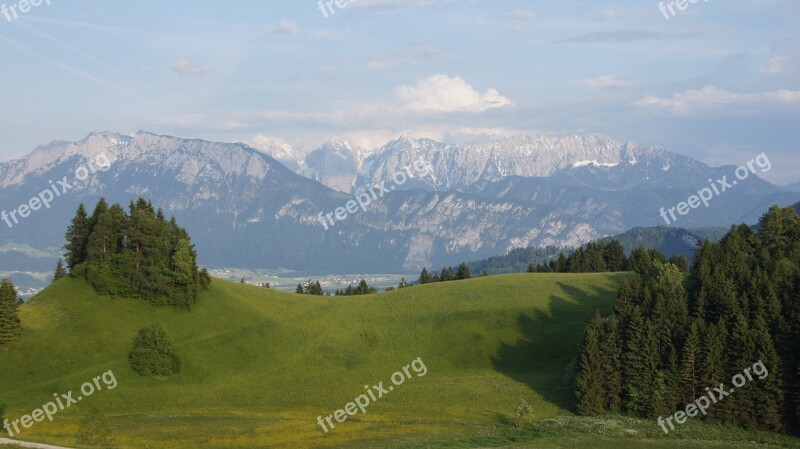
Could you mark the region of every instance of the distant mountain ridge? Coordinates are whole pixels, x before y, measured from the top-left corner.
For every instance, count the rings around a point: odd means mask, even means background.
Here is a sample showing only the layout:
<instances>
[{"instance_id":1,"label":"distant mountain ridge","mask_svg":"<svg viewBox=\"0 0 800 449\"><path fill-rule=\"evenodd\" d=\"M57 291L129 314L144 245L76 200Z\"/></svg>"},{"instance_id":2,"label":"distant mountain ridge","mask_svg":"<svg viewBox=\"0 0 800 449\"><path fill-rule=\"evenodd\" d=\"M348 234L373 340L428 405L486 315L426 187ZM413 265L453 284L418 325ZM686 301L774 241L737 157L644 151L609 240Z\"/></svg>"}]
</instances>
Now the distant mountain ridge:
<instances>
[{"instance_id":1,"label":"distant mountain ridge","mask_svg":"<svg viewBox=\"0 0 800 449\"><path fill-rule=\"evenodd\" d=\"M628 255L637 248L658 249L668 258L678 255L682 255L690 261L700 242L707 240L714 242L718 241L728 232L729 228L716 228L688 229L661 226L649 228L637 227L622 234L600 239L604 241L619 240ZM556 259L561 252L567 255L571 254L575 248L558 248L557 247L535 248L531 247L516 249L504 254L491 257L487 259L468 262L471 273L503 274L525 272L530 264L536 265L545 264L552 260Z\"/></svg>"},{"instance_id":2,"label":"distant mountain ridge","mask_svg":"<svg viewBox=\"0 0 800 449\"><path fill-rule=\"evenodd\" d=\"M37 211L11 230L0 223L0 248L27 247L59 254L65 228L79 202L94 203L100 196L123 204L142 195L180 220L194 238L200 263L215 267L284 268L310 273L404 273L424 266L450 265L465 260L474 260L529 246L575 246L638 226L659 226L658 208L673 206L707 185L707 179L731 174L731 167L715 168L663 149L624 144L602 136L552 138L531 136L466 147L455 146L424 139L401 138L386 145L383 151L369 153L340 138L295 166L298 171L344 189L387 182L395 189L325 231L318 215L344 208L353 196L330 188L286 167L298 153L280 142L270 144L283 163L248 145L183 139L143 132L127 135L105 132L93 133L78 142L54 142L40 147L24 158L0 164L0 209L9 210L26 203L52 181L75 176L75 171L89 159L104 154L112 164L45 209ZM787 192L753 176L746 188L737 188L715 199L713 207L697 209L676 225L697 227L752 222L771 204L789 205L800 200L800 195ZM393 186L391 176L419 159L431 165L432 174ZM3 254L29 266L38 264L28 253L15 253L12 248ZM351 166L355 174L336 176L336 170Z\"/></svg>"}]
</instances>

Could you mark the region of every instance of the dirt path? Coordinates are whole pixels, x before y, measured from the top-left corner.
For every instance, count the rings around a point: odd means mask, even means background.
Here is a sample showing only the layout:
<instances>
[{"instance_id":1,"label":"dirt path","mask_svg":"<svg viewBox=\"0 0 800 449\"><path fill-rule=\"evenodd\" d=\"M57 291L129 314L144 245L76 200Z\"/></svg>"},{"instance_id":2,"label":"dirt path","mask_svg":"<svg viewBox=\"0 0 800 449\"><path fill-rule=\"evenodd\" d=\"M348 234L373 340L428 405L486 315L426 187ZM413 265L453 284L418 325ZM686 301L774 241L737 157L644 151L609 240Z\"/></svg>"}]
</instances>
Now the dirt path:
<instances>
[{"instance_id":1,"label":"dirt path","mask_svg":"<svg viewBox=\"0 0 800 449\"><path fill-rule=\"evenodd\" d=\"M34 443L30 443L19 441L2 438L0 438L0 446L9 446L26 448L39 449L70 449L70 448L48 445Z\"/></svg>"}]
</instances>

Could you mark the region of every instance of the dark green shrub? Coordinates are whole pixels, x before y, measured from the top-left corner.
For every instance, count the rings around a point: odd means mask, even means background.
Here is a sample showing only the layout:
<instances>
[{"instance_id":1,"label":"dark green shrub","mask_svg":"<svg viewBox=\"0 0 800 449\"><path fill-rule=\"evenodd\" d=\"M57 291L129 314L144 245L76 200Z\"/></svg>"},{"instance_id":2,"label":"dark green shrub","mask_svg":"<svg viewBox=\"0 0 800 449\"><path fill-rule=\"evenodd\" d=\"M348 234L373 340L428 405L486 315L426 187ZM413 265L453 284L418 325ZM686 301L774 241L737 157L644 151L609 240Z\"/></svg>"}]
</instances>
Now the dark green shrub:
<instances>
[{"instance_id":1,"label":"dark green shrub","mask_svg":"<svg viewBox=\"0 0 800 449\"><path fill-rule=\"evenodd\" d=\"M133 349L129 356L129 361L132 369L141 375L166 377L181 372L181 361L160 323L156 323L140 330L134 341Z\"/></svg>"}]
</instances>

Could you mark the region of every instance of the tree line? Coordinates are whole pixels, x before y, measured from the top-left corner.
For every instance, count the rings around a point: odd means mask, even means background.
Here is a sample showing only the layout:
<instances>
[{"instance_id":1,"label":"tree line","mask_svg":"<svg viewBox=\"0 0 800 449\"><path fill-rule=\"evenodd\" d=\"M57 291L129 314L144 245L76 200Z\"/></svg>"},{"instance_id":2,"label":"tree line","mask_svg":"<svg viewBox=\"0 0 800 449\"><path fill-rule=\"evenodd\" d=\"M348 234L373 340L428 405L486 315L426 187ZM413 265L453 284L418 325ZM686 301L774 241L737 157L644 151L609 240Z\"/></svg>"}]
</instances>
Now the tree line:
<instances>
[{"instance_id":1,"label":"tree line","mask_svg":"<svg viewBox=\"0 0 800 449\"><path fill-rule=\"evenodd\" d=\"M646 256L636 262L633 277L621 285L613 315L602 319L599 312L586 329L580 348L575 386L577 411L585 416L606 412L625 412L648 418L671 415L721 383L730 387L731 377L761 360L769 372L768 376L736 391L709 409L704 419L712 423L727 423L751 429L798 432L800 421L800 218L794 209L774 207L761 218L756 230L744 225L736 226L718 243L704 242L695 254L691 271L687 276L678 265Z\"/></svg>"},{"instance_id":2,"label":"tree line","mask_svg":"<svg viewBox=\"0 0 800 449\"><path fill-rule=\"evenodd\" d=\"M142 298L155 305L170 305L178 308L189 309L196 300L199 288L208 288L211 279L206 269L198 270L195 249L186 230L178 225L174 217L170 220L166 219L161 209L155 210L150 202L141 198L136 202L131 201L128 213L118 204L110 205L101 197L91 215L87 215L84 205L80 205L66 232L65 258L70 275L86 279L98 293L116 296Z\"/></svg>"},{"instance_id":3,"label":"tree line","mask_svg":"<svg viewBox=\"0 0 800 449\"><path fill-rule=\"evenodd\" d=\"M451 267L445 267L438 271L428 272L427 267L423 267L418 280L418 284L426 284L442 282L446 282L460 280L464 280L472 278L470 270L466 263L461 263L457 268Z\"/></svg>"},{"instance_id":4,"label":"tree line","mask_svg":"<svg viewBox=\"0 0 800 449\"><path fill-rule=\"evenodd\" d=\"M613 240L592 242L574 251L567 256L562 251L557 257L548 263L532 264L528 266L528 273L590 273L635 271L638 261L642 259L645 253L664 262L668 262L676 266L683 272L688 272L688 260L682 255L675 255L667 260L661 251L657 249L638 248L633 250L630 256L626 255L625 249L619 240Z\"/></svg>"}]
</instances>

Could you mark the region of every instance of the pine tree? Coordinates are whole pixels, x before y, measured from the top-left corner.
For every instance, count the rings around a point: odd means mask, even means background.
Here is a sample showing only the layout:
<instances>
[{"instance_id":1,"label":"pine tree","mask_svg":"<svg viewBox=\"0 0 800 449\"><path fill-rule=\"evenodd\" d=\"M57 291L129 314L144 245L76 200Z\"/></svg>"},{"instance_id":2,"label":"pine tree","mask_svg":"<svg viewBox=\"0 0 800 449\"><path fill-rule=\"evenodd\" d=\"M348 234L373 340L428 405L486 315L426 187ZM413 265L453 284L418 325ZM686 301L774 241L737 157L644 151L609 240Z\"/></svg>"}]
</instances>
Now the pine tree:
<instances>
[{"instance_id":1,"label":"pine tree","mask_svg":"<svg viewBox=\"0 0 800 449\"><path fill-rule=\"evenodd\" d=\"M707 388L713 388L730 380L726 364L726 353L728 341L726 322L724 320L718 323L709 325L707 329L703 343L702 360L701 367L703 383ZM710 423L717 423L722 419L723 415L722 411L718 405L708 409L706 418Z\"/></svg>"},{"instance_id":2,"label":"pine tree","mask_svg":"<svg viewBox=\"0 0 800 449\"><path fill-rule=\"evenodd\" d=\"M469 279L472 277L469 269L466 263L461 263L458 268L455 276L456 280L464 280Z\"/></svg>"},{"instance_id":3,"label":"pine tree","mask_svg":"<svg viewBox=\"0 0 800 449\"><path fill-rule=\"evenodd\" d=\"M68 252L64 254L68 267L71 273L76 266L86 261L87 253L88 240L90 232L90 224L83 204L80 205L66 232L65 237L67 241L65 248Z\"/></svg>"},{"instance_id":4,"label":"pine tree","mask_svg":"<svg viewBox=\"0 0 800 449\"><path fill-rule=\"evenodd\" d=\"M693 402L699 395L702 387L700 367L701 363L701 343L700 332L697 323L693 322L690 326L690 329L681 352L681 402L687 404Z\"/></svg>"},{"instance_id":5,"label":"pine tree","mask_svg":"<svg viewBox=\"0 0 800 449\"><path fill-rule=\"evenodd\" d=\"M432 282L433 282L432 278L428 271L426 267L423 267L422 271L419 278L419 282L421 285L428 284Z\"/></svg>"},{"instance_id":6,"label":"pine tree","mask_svg":"<svg viewBox=\"0 0 800 449\"><path fill-rule=\"evenodd\" d=\"M88 239L87 250L87 259L101 264L109 261L116 252L117 248L117 230L115 226L114 220L107 208L101 212L98 212L99 207L94 211L97 216L93 215L91 220L92 224L92 229Z\"/></svg>"},{"instance_id":7,"label":"pine tree","mask_svg":"<svg viewBox=\"0 0 800 449\"><path fill-rule=\"evenodd\" d=\"M612 272L619 272L625 270L625 251L621 243L617 240L613 240L607 244L605 251L605 259L608 270Z\"/></svg>"},{"instance_id":8,"label":"pine tree","mask_svg":"<svg viewBox=\"0 0 800 449\"><path fill-rule=\"evenodd\" d=\"M605 394L604 387L604 379L602 378L603 362L599 343L603 325L599 311L597 311L592 321L587 327L580 347L578 373L576 377L576 409L578 413L585 416L599 414L603 411Z\"/></svg>"},{"instance_id":9,"label":"pine tree","mask_svg":"<svg viewBox=\"0 0 800 449\"><path fill-rule=\"evenodd\" d=\"M613 316L604 322L604 330L600 339L600 346L602 363L601 378L604 384L604 408L609 411L616 413L620 412L622 408L623 387L622 366L622 342L620 332L618 319Z\"/></svg>"},{"instance_id":10,"label":"pine tree","mask_svg":"<svg viewBox=\"0 0 800 449\"><path fill-rule=\"evenodd\" d=\"M296 291L295 289L295 294L305 294L305 292L302 284L299 283L297 286Z\"/></svg>"},{"instance_id":11,"label":"pine tree","mask_svg":"<svg viewBox=\"0 0 800 449\"><path fill-rule=\"evenodd\" d=\"M22 331L21 322L18 315L20 306L20 301L15 287L9 279L3 279L0 283L0 347L4 347L16 341L20 338Z\"/></svg>"},{"instance_id":12,"label":"pine tree","mask_svg":"<svg viewBox=\"0 0 800 449\"><path fill-rule=\"evenodd\" d=\"M626 340L623 355L623 371L624 375L623 388L625 396L625 409L641 417L645 408L645 404L649 400L648 393L649 382L645 379L647 367L644 355L645 339L645 322L639 307L633 306L625 332Z\"/></svg>"},{"instance_id":13,"label":"pine tree","mask_svg":"<svg viewBox=\"0 0 800 449\"><path fill-rule=\"evenodd\" d=\"M758 429L764 430L779 431L783 429L782 411L784 402L783 377L780 359L775 347L766 322L762 317L757 317L752 326L752 331L755 347L755 359L765 367L768 374L764 379L759 379L752 381L758 383L749 388L752 393L751 409Z\"/></svg>"},{"instance_id":14,"label":"pine tree","mask_svg":"<svg viewBox=\"0 0 800 449\"><path fill-rule=\"evenodd\" d=\"M750 367L756 358L755 343L747 319L741 311L735 318L733 328L730 335L728 352L729 356L728 373L740 373L746 368ZM754 412L751 408L752 402L752 389L746 388L738 388L735 395L729 397L720 405L725 420L739 426L747 428L755 428L755 421Z\"/></svg>"},{"instance_id":15,"label":"pine tree","mask_svg":"<svg viewBox=\"0 0 800 449\"><path fill-rule=\"evenodd\" d=\"M568 270L568 260L566 256L565 256L563 252L561 252L558 258L556 264L555 262L554 272L561 273L566 273Z\"/></svg>"},{"instance_id":16,"label":"pine tree","mask_svg":"<svg viewBox=\"0 0 800 449\"><path fill-rule=\"evenodd\" d=\"M452 267L446 267L441 270L440 279L441 282L446 282L455 280L455 275L453 270Z\"/></svg>"},{"instance_id":17,"label":"pine tree","mask_svg":"<svg viewBox=\"0 0 800 449\"><path fill-rule=\"evenodd\" d=\"M56 267L53 278L53 281L56 281L62 278L66 275L66 272L64 268L63 260L59 258Z\"/></svg>"}]
</instances>

